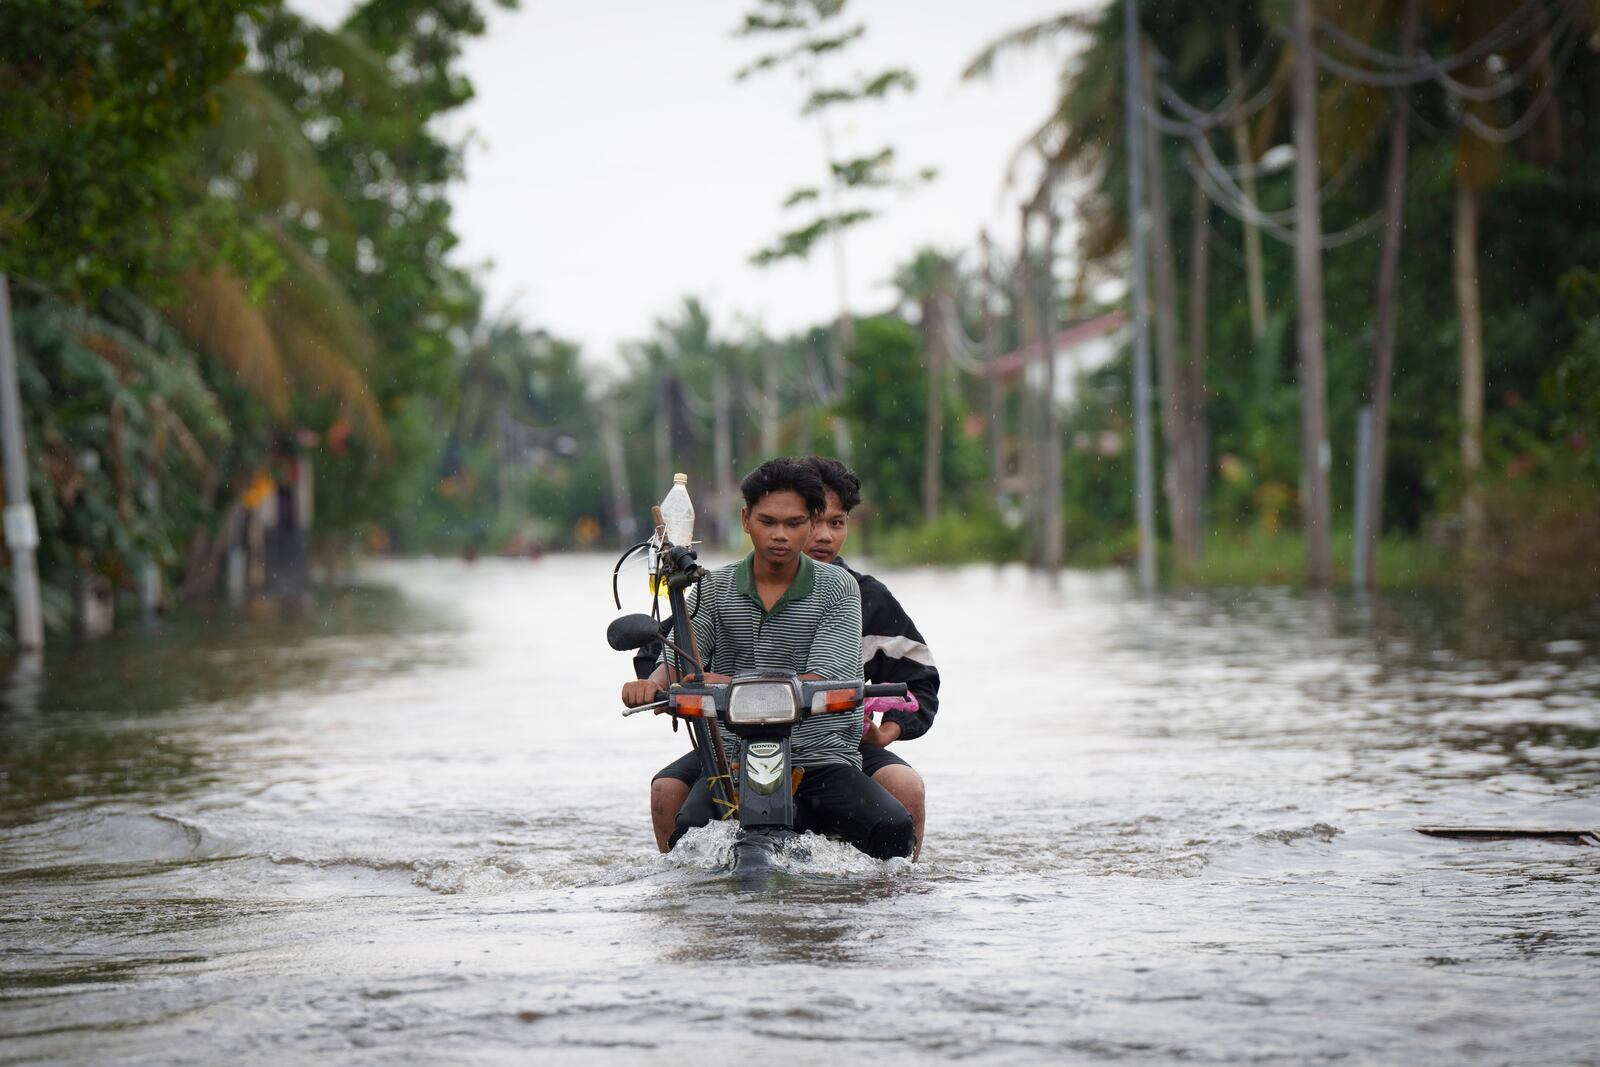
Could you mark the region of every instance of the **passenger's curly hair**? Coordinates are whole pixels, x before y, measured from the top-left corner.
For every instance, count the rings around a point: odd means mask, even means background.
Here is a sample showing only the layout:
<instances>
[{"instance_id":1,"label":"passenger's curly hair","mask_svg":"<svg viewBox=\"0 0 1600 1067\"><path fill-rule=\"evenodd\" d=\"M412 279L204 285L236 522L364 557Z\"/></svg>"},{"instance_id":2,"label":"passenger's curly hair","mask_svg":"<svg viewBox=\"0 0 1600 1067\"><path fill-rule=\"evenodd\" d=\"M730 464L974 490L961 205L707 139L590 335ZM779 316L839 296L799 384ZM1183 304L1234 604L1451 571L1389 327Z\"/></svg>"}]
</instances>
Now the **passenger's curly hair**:
<instances>
[{"instance_id":1,"label":"passenger's curly hair","mask_svg":"<svg viewBox=\"0 0 1600 1067\"><path fill-rule=\"evenodd\" d=\"M740 486L746 506L751 509L764 497L775 492L791 491L798 494L813 515L821 513L826 508L826 491L822 479L814 467L803 461L790 457L778 457L766 461L746 475Z\"/></svg>"},{"instance_id":2,"label":"passenger's curly hair","mask_svg":"<svg viewBox=\"0 0 1600 1067\"><path fill-rule=\"evenodd\" d=\"M811 455L800 461L814 469L826 488L836 493L844 510L848 513L861 503L861 484L857 475L841 461L830 457Z\"/></svg>"}]
</instances>

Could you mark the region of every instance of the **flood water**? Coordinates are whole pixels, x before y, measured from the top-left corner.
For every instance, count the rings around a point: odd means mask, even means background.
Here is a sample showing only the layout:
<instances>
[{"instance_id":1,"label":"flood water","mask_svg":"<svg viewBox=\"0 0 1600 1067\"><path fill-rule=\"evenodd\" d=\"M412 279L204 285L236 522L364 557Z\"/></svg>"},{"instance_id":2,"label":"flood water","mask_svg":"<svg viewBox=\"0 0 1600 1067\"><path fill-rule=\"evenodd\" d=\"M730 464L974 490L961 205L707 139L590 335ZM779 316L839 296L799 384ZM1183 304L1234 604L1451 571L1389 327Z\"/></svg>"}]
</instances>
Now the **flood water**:
<instances>
[{"instance_id":1,"label":"flood water","mask_svg":"<svg viewBox=\"0 0 1600 1067\"><path fill-rule=\"evenodd\" d=\"M880 864L828 843L766 893L740 894L718 865L727 837L709 828L666 859L654 852L646 812L649 774L688 747L661 719L617 714L628 658L605 647L610 558L558 557L540 561L386 563L305 609L174 620L50 657L42 681L14 683L0 712L0 1064L726 1062L791 1055L886 1062L1600 1063L1600 849L1527 842L1469 843L1422 838L1411 827L1430 823L1600 826L1600 605L1454 593L1360 601L1262 590L1138 599L1119 575L1071 574L1052 592L1019 568L879 571L924 630L945 674L944 708L932 733L901 748L929 782L929 832L921 864Z\"/></svg>"}]
</instances>

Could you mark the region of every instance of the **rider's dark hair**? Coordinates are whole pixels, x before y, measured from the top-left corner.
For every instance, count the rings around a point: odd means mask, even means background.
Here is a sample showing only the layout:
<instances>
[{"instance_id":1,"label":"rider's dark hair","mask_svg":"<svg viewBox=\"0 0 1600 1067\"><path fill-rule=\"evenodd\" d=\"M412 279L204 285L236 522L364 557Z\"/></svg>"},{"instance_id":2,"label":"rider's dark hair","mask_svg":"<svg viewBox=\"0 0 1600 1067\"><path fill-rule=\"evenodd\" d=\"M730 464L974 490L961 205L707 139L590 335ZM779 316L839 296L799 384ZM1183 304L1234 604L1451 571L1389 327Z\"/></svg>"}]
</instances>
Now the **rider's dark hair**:
<instances>
[{"instance_id":1,"label":"rider's dark hair","mask_svg":"<svg viewBox=\"0 0 1600 1067\"><path fill-rule=\"evenodd\" d=\"M789 457L779 457L764 462L745 476L740 486L747 508L754 508L763 497L775 492L791 491L799 494L810 513L817 514L825 509L826 501L824 484L817 471L805 462Z\"/></svg>"},{"instance_id":2,"label":"rider's dark hair","mask_svg":"<svg viewBox=\"0 0 1600 1067\"><path fill-rule=\"evenodd\" d=\"M826 489L834 492L839 498L842 508L848 513L861 503L860 481L856 474L842 462L834 458L815 455L804 457L803 462L814 469L822 481Z\"/></svg>"}]
</instances>

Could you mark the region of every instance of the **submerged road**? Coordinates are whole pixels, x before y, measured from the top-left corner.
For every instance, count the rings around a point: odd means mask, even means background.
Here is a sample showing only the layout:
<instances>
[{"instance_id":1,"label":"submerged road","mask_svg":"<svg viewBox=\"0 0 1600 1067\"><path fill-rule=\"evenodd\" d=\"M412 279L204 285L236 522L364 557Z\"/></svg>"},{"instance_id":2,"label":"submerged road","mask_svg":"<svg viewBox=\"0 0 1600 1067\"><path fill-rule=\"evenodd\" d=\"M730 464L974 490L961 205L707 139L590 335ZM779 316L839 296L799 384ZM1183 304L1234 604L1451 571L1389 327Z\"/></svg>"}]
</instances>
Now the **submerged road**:
<instances>
[{"instance_id":1,"label":"submerged road","mask_svg":"<svg viewBox=\"0 0 1600 1067\"><path fill-rule=\"evenodd\" d=\"M389 562L308 607L174 620L52 655L41 683L12 685L0 710L0 1064L506 1063L725 1062L781 1057L914 1062L1600 1063L1593 995L1600 986L1600 847L1425 839L1415 824L1600 826L1600 605L1450 594L1358 600L1268 590L1138 599L1118 574L1069 574L1053 592L1017 567L880 572L926 633L945 675L944 708L931 734L901 749L929 781L929 835L921 864L884 866L829 843L767 894L739 895L717 867L727 835L708 829L666 859L653 852L646 814L648 775L687 746L663 721L617 714L628 658L606 648L609 558L573 555L529 562Z\"/></svg>"}]
</instances>

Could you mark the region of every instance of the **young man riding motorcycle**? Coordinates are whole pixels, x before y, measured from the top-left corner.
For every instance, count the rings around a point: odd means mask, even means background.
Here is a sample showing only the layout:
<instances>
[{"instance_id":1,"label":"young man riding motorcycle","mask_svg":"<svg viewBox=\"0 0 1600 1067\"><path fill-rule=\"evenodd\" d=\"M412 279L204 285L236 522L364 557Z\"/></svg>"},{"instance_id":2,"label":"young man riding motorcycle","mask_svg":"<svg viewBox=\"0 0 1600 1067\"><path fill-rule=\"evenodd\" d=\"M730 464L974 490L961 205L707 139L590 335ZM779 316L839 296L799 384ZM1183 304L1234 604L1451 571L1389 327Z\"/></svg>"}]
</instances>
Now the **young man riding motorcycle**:
<instances>
[{"instance_id":1,"label":"young man riding motorcycle","mask_svg":"<svg viewBox=\"0 0 1600 1067\"><path fill-rule=\"evenodd\" d=\"M848 536L849 513L860 503L860 481L842 462L814 455L802 461L815 471L824 483L826 504L805 551L814 561L841 566L856 580L861 593L864 676L870 682L897 682L906 684L912 701L892 703L880 722L864 730L861 743L862 771L899 801L912 816L917 854L923 839L925 796L922 778L908 763L887 748L896 741L918 737L930 728L938 707L939 675L930 652L915 624L881 581L849 569L839 555ZM658 772L651 784L651 817L658 847L663 853L670 848L676 816L701 773L698 756L692 751Z\"/></svg>"},{"instance_id":2,"label":"young man riding motorcycle","mask_svg":"<svg viewBox=\"0 0 1600 1067\"><path fill-rule=\"evenodd\" d=\"M726 682L734 672L761 668L794 670L803 678L842 680L861 677L861 601L857 583L845 569L816 564L805 552L827 499L824 486L814 467L792 458L768 460L744 478L742 524L754 548L743 560L714 570L689 594L692 629L708 682ZM861 717L852 715L818 715L801 722L792 736L791 761L804 771L795 794L796 828L838 837L879 859L911 855L915 844L913 820L903 805L861 770ZM689 829L713 820L710 791L703 778L696 782L676 815L668 849ZM664 654L651 678L625 683L621 698L629 708L647 704L677 676Z\"/></svg>"}]
</instances>

